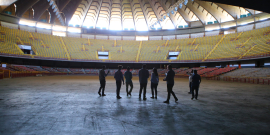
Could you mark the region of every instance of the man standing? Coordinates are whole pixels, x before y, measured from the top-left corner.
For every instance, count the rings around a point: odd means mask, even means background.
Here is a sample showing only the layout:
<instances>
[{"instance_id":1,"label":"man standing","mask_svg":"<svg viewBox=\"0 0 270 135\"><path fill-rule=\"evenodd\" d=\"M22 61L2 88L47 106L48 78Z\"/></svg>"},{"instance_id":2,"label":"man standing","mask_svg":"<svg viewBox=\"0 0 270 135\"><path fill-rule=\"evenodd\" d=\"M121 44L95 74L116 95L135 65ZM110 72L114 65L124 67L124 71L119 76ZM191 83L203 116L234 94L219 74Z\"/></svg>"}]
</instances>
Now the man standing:
<instances>
[{"instance_id":1,"label":"man standing","mask_svg":"<svg viewBox=\"0 0 270 135\"><path fill-rule=\"evenodd\" d=\"M192 80L193 70L191 70L191 73L187 72L187 73L189 76L189 84L190 92L187 93L190 94L192 93Z\"/></svg>"},{"instance_id":2,"label":"man standing","mask_svg":"<svg viewBox=\"0 0 270 135\"><path fill-rule=\"evenodd\" d=\"M174 83L174 79L175 73L172 69L172 66L170 65L168 65L167 68L169 71L168 71L165 79L163 80L166 81L167 81L167 89L168 93L167 100L163 102L165 103L169 103L171 93L174 97L175 99L175 103L176 101L177 103L178 99L172 89L173 89Z\"/></svg>"},{"instance_id":3,"label":"man standing","mask_svg":"<svg viewBox=\"0 0 270 135\"><path fill-rule=\"evenodd\" d=\"M127 70L124 74L126 82L126 88L127 96L130 95L131 96L132 89L133 89L132 74L130 71L130 67L127 67ZM130 91L128 91L128 87L130 84Z\"/></svg>"},{"instance_id":4,"label":"man standing","mask_svg":"<svg viewBox=\"0 0 270 135\"><path fill-rule=\"evenodd\" d=\"M141 98L142 89L144 89L143 98L143 100L146 100L146 91L147 83L149 76L149 72L146 68L146 65L143 65L143 67L139 72L139 79L140 85L139 98Z\"/></svg>"},{"instance_id":5,"label":"man standing","mask_svg":"<svg viewBox=\"0 0 270 135\"><path fill-rule=\"evenodd\" d=\"M106 82L105 78L109 73L110 72L109 69L106 75L105 72L105 68L107 67L103 66L102 67L102 68L99 72L100 87L98 93L100 96L106 96L104 93ZM102 90L102 95L101 95L100 91L101 93L101 88Z\"/></svg>"},{"instance_id":6,"label":"man standing","mask_svg":"<svg viewBox=\"0 0 270 135\"><path fill-rule=\"evenodd\" d=\"M194 97L194 89L196 93L195 96L196 101L198 97L198 93L200 82L201 84L201 79L200 75L197 74L197 70L194 70L194 74L192 76L192 99L191 97L192 101Z\"/></svg>"},{"instance_id":7,"label":"man standing","mask_svg":"<svg viewBox=\"0 0 270 135\"><path fill-rule=\"evenodd\" d=\"M121 81L123 81L123 86L124 84L123 73L121 72L122 66L119 66L118 69L117 73L116 71L114 77L116 81L116 89L117 87L116 91L117 97L116 95L117 99L121 99L120 94L121 85Z\"/></svg>"}]
</instances>

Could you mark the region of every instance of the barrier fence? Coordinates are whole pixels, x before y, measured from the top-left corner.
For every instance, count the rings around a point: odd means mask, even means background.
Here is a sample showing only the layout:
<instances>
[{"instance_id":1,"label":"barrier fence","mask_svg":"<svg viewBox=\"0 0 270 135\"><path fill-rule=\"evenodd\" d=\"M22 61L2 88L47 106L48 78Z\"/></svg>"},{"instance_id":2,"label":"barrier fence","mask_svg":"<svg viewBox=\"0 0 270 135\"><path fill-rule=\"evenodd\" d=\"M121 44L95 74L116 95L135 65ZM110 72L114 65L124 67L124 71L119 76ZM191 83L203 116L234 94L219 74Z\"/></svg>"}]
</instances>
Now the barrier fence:
<instances>
[{"instance_id":1,"label":"barrier fence","mask_svg":"<svg viewBox=\"0 0 270 135\"><path fill-rule=\"evenodd\" d=\"M0 79L9 78L10 78L10 70L0 70L0 74L1 72L0 77L1 75Z\"/></svg>"},{"instance_id":2,"label":"barrier fence","mask_svg":"<svg viewBox=\"0 0 270 135\"><path fill-rule=\"evenodd\" d=\"M16 78L23 77L38 76L45 76L60 75L66 75L69 73L57 73L41 72L31 72L15 71L5 70L1 70L0 73L0 79L9 78Z\"/></svg>"},{"instance_id":3,"label":"barrier fence","mask_svg":"<svg viewBox=\"0 0 270 135\"><path fill-rule=\"evenodd\" d=\"M270 78L247 78L231 77L223 77L221 80L219 76L217 76L215 77L207 78L207 80L220 80L224 81L237 82L246 83L257 84L270 85Z\"/></svg>"},{"instance_id":4,"label":"barrier fence","mask_svg":"<svg viewBox=\"0 0 270 135\"><path fill-rule=\"evenodd\" d=\"M10 74L10 78L26 77L35 76L45 76L60 75L67 75L67 73L53 73L39 72L11 72Z\"/></svg>"},{"instance_id":5,"label":"barrier fence","mask_svg":"<svg viewBox=\"0 0 270 135\"><path fill-rule=\"evenodd\" d=\"M0 72L0 79L3 79L4 77L4 73L2 72Z\"/></svg>"}]
</instances>

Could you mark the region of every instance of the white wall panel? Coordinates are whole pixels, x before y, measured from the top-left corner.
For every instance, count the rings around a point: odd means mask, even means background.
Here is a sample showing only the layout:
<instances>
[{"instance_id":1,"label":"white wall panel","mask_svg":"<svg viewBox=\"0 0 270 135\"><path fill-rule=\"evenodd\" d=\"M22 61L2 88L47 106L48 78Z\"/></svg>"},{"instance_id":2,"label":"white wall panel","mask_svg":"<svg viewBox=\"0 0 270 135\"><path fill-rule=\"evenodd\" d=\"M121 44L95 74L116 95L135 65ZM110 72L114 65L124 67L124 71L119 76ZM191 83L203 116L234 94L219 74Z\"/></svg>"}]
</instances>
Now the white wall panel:
<instances>
[{"instance_id":1,"label":"white wall panel","mask_svg":"<svg viewBox=\"0 0 270 135\"><path fill-rule=\"evenodd\" d=\"M255 25L256 29L264 28L265 27L269 27L270 25L270 21L263 21L265 22L256 23Z\"/></svg>"},{"instance_id":2,"label":"white wall panel","mask_svg":"<svg viewBox=\"0 0 270 135\"><path fill-rule=\"evenodd\" d=\"M95 35L82 34L82 38L93 39L94 39Z\"/></svg>"},{"instance_id":3,"label":"white wall panel","mask_svg":"<svg viewBox=\"0 0 270 135\"><path fill-rule=\"evenodd\" d=\"M50 34L52 34L52 30L44 29L37 28L37 32L39 33L52 35Z\"/></svg>"},{"instance_id":4,"label":"white wall panel","mask_svg":"<svg viewBox=\"0 0 270 135\"><path fill-rule=\"evenodd\" d=\"M149 40L162 40L162 36L149 36Z\"/></svg>"},{"instance_id":5,"label":"white wall panel","mask_svg":"<svg viewBox=\"0 0 270 135\"><path fill-rule=\"evenodd\" d=\"M108 38L108 36L96 35L96 39L103 39L107 40Z\"/></svg>"},{"instance_id":6,"label":"white wall panel","mask_svg":"<svg viewBox=\"0 0 270 135\"><path fill-rule=\"evenodd\" d=\"M18 29L18 25L16 24L9 23L5 22L1 22L1 26L4 27L5 27L13 29Z\"/></svg>"},{"instance_id":7,"label":"white wall panel","mask_svg":"<svg viewBox=\"0 0 270 135\"><path fill-rule=\"evenodd\" d=\"M121 40L121 36L109 36L109 39L112 40Z\"/></svg>"},{"instance_id":8,"label":"white wall panel","mask_svg":"<svg viewBox=\"0 0 270 135\"><path fill-rule=\"evenodd\" d=\"M191 38L203 37L204 35L204 33L194 33L196 34L191 34Z\"/></svg>"},{"instance_id":9,"label":"white wall panel","mask_svg":"<svg viewBox=\"0 0 270 135\"><path fill-rule=\"evenodd\" d=\"M21 24L20 29L21 30L32 32L35 32L35 27L23 26Z\"/></svg>"},{"instance_id":10,"label":"white wall panel","mask_svg":"<svg viewBox=\"0 0 270 135\"><path fill-rule=\"evenodd\" d=\"M186 35L177 35L177 39L180 39L189 38L189 34L184 34Z\"/></svg>"},{"instance_id":11,"label":"white wall panel","mask_svg":"<svg viewBox=\"0 0 270 135\"><path fill-rule=\"evenodd\" d=\"M209 32L205 32L205 36L214 36L219 35L219 31L213 31Z\"/></svg>"},{"instance_id":12,"label":"white wall panel","mask_svg":"<svg viewBox=\"0 0 270 135\"><path fill-rule=\"evenodd\" d=\"M168 40L175 39L175 35L170 35L166 36L163 36L163 40Z\"/></svg>"},{"instance_id":13,"label":"white wall panel","mask_svg":"<svg viewBox=\"0 0 270 135\"><path fill-rule=\"evenodd\" d=\"M123 40L135 40L135 36L123 36Z\"/></svg>"},{"instance_id":14,"label":"white wall panel","mask_svg":"<svg viewBox=\"0 0 270 135\"><path fill-rule=\"evenodd\" d=\"M80 34L78 33L67 33L67 37L73 37L80 38Z\"/></svg>"},{"instance_id":15,"label":"white wall panel","mask_svg":"<svg viewBox=\"0 0 270 135\"><path fill-rule=\"evenodd\" d=\"M242 27L237 27L237 32L241 32L253 30L253 28L254 24L250 24L252 25L240 26Z\"/></svg>"}]
</instances>

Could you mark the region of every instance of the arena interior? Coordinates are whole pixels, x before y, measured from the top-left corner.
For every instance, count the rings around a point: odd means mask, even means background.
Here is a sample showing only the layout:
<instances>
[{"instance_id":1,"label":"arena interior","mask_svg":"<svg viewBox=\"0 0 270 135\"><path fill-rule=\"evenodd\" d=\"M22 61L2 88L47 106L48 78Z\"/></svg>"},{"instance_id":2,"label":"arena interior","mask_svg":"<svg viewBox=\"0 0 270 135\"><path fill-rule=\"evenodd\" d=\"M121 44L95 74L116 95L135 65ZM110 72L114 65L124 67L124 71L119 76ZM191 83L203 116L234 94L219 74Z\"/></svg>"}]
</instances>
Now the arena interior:
<instances>
[{"instance_id":1,"label":"arena interior","mask_svg":"<svg viewBox=\"0 0 270 135\"><path fill-rule=\"evenodd\" d=\"M118 134L180 134L207 134L270 134L270 38L270 18L269 1L265 0L254 1L194 0L2 0L0 4L0 134ZM150 76L147 86L147 100L139 99L139 90L140 86L138 74L143 65L146 65L151 77L153 68L157 68L159 79L157 99L151 99ZM114 75L119 66L123 66L122 73L126 72L129 65L134 87L130 97L126 95L126 86L122 85L120 93L121 99L116 99L116 85ZM175 82L173 90L178 98L177 103L172 96L169 104L162 103L167 99L167 84L163 79L168 71L167 65L172 65L175 75ZM199 89L198 100L192 99L189 93L189 74L192 70L196 70L202 79ZM105 72L110 71L106 79L105 96L99 96L98 91L100 84L98 75L102 66L106 66Z\"/></svg>"}]
</instances>

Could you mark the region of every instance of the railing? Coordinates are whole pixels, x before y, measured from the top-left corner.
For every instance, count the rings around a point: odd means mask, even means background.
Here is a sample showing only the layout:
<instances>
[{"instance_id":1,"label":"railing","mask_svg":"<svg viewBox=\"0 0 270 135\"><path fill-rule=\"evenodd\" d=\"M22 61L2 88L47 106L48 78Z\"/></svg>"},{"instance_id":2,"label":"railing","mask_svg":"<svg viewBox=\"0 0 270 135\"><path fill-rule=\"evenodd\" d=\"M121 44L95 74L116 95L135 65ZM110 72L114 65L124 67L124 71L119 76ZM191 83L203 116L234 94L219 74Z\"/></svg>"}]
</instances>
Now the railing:
<instances>
[{"instance_id":1,"label":"railing","mask_svg":"<svg viewBox=\"0 0 270 135\"><path fill-rule=\"evenodd\" d=\"M16 78L23 77L38 76L44 76L59 75L66 75L69 73L56 73L42 72L11 72L10 78Z\"/></svg>"},{"instance_id":2,"label":"railing","mask_svg":"<svg viewBox=\"0 0 270 135\"><path fill-rule=\"evenodd\" d=\"M4 73L2 72L0 72L0 79L4 79Z\"/></svg>"},{"instance_id":3,"label":"railing","mask_svg":"<svg viewBox=\"0 0 270 135\"><path fill-rule=\"evenodd\" d=\"M270 85L270 78L259 78L261 77L255 78L249 78L233 77L228 77L230 76L226 77L223 77L222 79L218 76L214 77L207 78L207 80L220 80L224 81L237 82L246 83L257 84Z\"/></svg>"}]
</instances>

